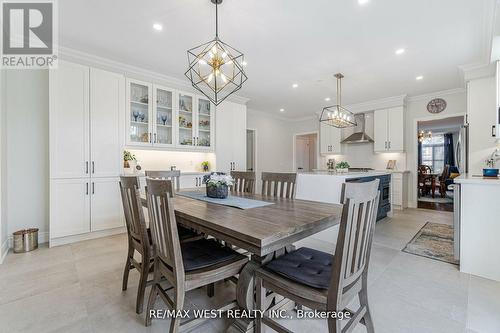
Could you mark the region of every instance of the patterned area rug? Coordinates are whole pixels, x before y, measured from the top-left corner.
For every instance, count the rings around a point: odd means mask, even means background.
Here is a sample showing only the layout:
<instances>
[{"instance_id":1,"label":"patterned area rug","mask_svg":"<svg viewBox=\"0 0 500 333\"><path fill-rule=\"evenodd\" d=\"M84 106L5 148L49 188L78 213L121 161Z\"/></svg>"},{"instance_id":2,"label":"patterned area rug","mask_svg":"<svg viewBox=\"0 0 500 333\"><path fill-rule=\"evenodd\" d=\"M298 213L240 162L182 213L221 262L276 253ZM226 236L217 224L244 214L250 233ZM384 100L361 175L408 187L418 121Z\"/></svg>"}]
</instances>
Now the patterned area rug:
<instances>
[{"instance_id":1,"label":"patterned area rug","mask_svg":"<svg viewBox=\"0 0 500 333\"><path fill-rule=\"evenodd\" d=\"M454 259L454 243L453 226L449 225L427 222L406 246L402 251L413 254L453 264L458 264L458 261Z\"/></svg>"}]
</instances>

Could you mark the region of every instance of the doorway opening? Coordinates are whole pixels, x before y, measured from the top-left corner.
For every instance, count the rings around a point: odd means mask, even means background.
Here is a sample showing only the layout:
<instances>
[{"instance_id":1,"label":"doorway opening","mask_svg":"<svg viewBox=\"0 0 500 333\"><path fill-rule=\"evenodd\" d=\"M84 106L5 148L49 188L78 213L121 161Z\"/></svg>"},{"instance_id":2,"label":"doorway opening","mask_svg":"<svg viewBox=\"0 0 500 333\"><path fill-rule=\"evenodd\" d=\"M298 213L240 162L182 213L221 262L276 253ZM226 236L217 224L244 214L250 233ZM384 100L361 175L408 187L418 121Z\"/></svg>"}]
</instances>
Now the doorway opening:
<instances>
[{"instance_id":1,"label":"doorway opening","mask_svg":"<svg viewBox=\"0 0 500 333\"><path fill-rule=\"evenodd\" d=\"M295 167L297 171L302 172L308 172L312 171L317 168L318 144L317 146L318 138L317 133L309 133L307 134L300 134L295 136Z\"/></svg>"},{"instance_id":2,"label":"doorway opening","mask_svg":"<svg viewBox=\"0 0 500 333\"><path fill-rule=\"evenodd\" d=\"M246 134L246 155L247 153L246 162L246 167L247 171L255 171L256 169L256 130L252 129L247 129Z\"/></svg>"},{"instance_id":3,"label":"doorway opening","mask_svg":"<svg viewBox=\"0 0 500 333\"><path fill-rule=\"evenodd\" d=\"M417 192L418 208L446 211L453 212L454 202L454 178L461 174L461 166L465 164L465 145L464 116L451 117L426 121L420 121L417 123L418 131L417 150L418 158L417 169L418 181Z\"/></svg>"}]
</instances>

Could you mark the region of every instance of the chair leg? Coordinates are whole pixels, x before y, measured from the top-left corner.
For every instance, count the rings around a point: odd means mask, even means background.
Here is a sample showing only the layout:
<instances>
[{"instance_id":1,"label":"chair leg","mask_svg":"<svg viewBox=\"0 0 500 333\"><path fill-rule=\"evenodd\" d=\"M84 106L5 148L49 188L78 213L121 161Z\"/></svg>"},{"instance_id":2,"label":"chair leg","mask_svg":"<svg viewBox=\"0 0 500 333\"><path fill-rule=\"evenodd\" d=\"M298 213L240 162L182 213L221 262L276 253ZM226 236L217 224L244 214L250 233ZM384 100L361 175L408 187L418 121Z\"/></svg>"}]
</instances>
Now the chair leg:
<instances>
[{"instance_id":1,"label":"chair leg","mask_svg":"<svg viewBox=\"0 0 500 333\"><path fill-rule=\"evenodd\" d=\"M180 290L178 285L175 289L175 298L174 309L172 310L178 311L183 309L184 303L185 293L183 288L181 289ZM171 319L170 332L171 333L177 333L179 332L181 317L177 316Z\"/></svg>"},{"instance_id":2,"label":"chair leg","mask_svg":"<svg viewBox=\"0 0 500 333\"><path fill-rule=\"evenodd\" d=\"M134 251L133 247L129 243L126 261L123 276L122 289L123 291L127 290L129 273L130 269L131 262L130 260L133 255Z\"/></svg>"},{"instance_id":3,"label":"chair leg","mask_svg":"<svg viewBox=\"0 0 500 333\"><path fill-rule=\"evenodd\" d=\"M336 320L336 319L329 316L327 320L328 322L328 332L331 333L340 333L342 332L342 328L341 325L342 321L340 320Z\"/></svg>"},{"instance_id":4,"label":"chair leg","mask_svg":"<svg viewBox=\"0 0 500 333\"><path fill-rule=\"evenodd\" d=\"M143 307L145 291L150 267L149 257L147 256L143 256L141 266L140 277L137 294L136 307L136 312L137 314L141 314L143 310Z\"/></svg>"},{"instance_id":5,"label":"chair leg","mask_svg":"<svg viewBox=\"0 0 500 333\"><path fill-rule=\"evenodd\" d=\"M263 287L262 279L260 277L256 277L255 279L256 291L256 309L259 310L265 310L263 307L266 291ZM262 318L258 315L257 316L255 322L255 333L261 333L263 328Z\"/></svg>"},{"instance_id":6,"label":"chair leg","mask_svg":"<svg viewBox=\"0 0 500 333\"><path fill-rule=\"evenodd\" d=\"M216 284L212 283L208 285L207 286L207 296L211 298L212 297L214 296L215 292L215 285Z\"/></svg>"},{"instance_id":7,"label":"chair leg","mask_svg":"<svg viewBox=\"0 0 500 333\"><path fill-rule=\"evenodd\" d=\"M160 275L159 270L157 267L157 262L155 259L154 270L154 283L152 284L150 293L147 306L146 317L145 322L145 326L149 326L151 325L151 321L150 312L153 308L157 298L159 291L158 289L160 285L159 284L160 279L161 279Z\"/></svg>"},{"instance_id":8,"label":"chair leg","mask_svg":"<svg viewBox=\"0 0 500 333\"><path fill-rule=\"evenodd\" d=\"M366 279L363 279L363 286L359 294L359 299L361 308L362 306L366 307L366 312L363 318L367 331L367 333L373 333L375 332L373 322L371 316L368 302L367 289L367 284Z\"/></svg>"}]
</instances>

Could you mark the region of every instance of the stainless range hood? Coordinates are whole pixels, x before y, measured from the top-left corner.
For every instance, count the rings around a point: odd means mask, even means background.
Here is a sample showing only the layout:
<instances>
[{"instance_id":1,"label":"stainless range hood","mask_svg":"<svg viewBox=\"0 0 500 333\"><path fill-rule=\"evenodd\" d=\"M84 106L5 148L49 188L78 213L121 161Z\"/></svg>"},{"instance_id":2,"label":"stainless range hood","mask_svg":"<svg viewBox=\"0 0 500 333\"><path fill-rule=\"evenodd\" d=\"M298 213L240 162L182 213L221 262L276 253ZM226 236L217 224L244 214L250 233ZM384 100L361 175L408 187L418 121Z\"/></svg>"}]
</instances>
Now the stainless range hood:
<instances>
[{"instance_id":1,"label":"stainless range hood","mask_svg":"<svg viewBox=\"0 0 500 333\"><path fill-rule=\"evenodd\" d=\"M355 120L357 125L354 129L354 133L342 141L341 143L349 143L347 144L356 143L367 143L374 142L374 141L371 137L366 134L365 129L365 116L364 112L359 114L355 114Z\"/></svg>"}]
</instances>

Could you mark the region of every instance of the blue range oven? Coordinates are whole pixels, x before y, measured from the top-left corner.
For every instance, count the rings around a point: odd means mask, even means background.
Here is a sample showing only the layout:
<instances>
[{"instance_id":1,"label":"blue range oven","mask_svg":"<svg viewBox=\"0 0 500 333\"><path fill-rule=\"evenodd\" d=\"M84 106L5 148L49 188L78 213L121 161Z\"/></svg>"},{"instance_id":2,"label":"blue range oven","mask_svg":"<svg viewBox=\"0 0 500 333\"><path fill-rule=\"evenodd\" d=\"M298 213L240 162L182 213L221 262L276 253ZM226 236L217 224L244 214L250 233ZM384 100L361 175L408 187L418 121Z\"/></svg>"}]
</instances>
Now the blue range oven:
<instances>
[{"instance_id":1,"label":"blue range oven","mask_svg":"<svg viewBox=\"0 0 500 333\"><path fill-rule=\"evenodd\" d=\"M380 195L378 211L377 216L377 221L378 221L386 217L388 212L391 210L390 199L390 185L391 175L380 175L382 176L377 176L361 177L357 178L347 179L346 182L353 182L357 183L364 182L369 182L378 179L380 180L379 187Z\"/></svg>"}]
</instances>

